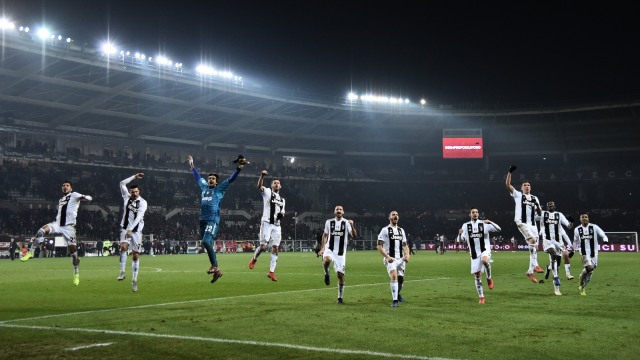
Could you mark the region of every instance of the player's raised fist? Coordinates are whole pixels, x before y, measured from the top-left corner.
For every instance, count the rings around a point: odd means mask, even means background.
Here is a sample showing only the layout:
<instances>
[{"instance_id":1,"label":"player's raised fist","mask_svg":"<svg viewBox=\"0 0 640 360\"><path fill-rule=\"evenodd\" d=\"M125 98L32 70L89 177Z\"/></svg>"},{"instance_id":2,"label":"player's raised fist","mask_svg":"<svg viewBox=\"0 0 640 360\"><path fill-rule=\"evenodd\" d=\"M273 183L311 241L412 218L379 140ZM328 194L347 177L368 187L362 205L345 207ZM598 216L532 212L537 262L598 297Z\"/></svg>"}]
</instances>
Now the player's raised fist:
<instances>
[{"instance_id":1,"label":"player's raised fist","mask_svg":"<svg viewBox=\"0 0 640 360\"><path fill-rule=\"evenodd\" d=\"M515 165L511 165L508 171L509 173L513 173L517 168L517 166Z\"/></svg>"}]
</instances>

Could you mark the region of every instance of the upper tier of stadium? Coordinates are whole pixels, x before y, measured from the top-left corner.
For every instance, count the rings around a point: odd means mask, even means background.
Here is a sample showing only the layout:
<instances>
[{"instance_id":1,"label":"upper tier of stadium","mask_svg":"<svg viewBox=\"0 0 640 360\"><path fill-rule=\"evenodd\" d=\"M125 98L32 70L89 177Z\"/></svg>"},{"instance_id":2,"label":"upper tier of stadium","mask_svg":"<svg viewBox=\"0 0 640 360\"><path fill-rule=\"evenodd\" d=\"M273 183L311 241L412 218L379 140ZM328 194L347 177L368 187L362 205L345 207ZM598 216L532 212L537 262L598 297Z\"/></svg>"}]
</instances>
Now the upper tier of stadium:
<instances>
[{"instance_id":1,"label":"upper tier of stadium","mask_svg":"<svg viewBox=\"0 0 640 360\"><path fill-rule=\"evenodd\" d=\"M188 69L173 69L120 57L107 57L95 49L71 46L53 41L39 41L18 34L4 37L0 62L0 130L90 141L132 142L162 146L178 146L184 149L216 149L233 152L329 157L336 156L370 157L389 156L413 158L442 156L442 129L482 129L486 154L493 156L537 154L562 154L602 152L636 152L640 149L637 145L639 98L602 103L544 106L459 109L448 106L409 104L394 106L354 103L339 97L311 97L262 85L200 76Z\"/></svg>"}]
</instances>

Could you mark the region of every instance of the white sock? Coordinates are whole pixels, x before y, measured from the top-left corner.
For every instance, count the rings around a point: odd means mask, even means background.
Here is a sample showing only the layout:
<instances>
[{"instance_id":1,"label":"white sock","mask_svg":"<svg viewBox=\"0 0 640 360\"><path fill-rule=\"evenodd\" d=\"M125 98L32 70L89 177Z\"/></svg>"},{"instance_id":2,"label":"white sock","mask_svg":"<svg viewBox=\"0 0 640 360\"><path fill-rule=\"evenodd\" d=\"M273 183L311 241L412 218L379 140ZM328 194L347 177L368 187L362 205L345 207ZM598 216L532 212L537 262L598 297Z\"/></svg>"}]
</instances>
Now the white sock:
<instances>
[{"instance_id":1,"label":"white sock","mask_svg":"<svg viewBox=\"0 0 640 360\"><path fill-rule=\"evenodd\" d=\"M338 298L343 298L344 292L344 283L339 283L338 286Z\"/></svg>"},{"instance_id":2,"label":"white sock","mask_svg":"<svg viewBox=\"0 0 640 360\"><path fill-rule=\"evenodd\" d=\"M482 280L481 278L475 278L475 283L477 292L480 298L484 297L483 291Z\"/></svg>"},{"instance_id":3,"label":"white sock","mask_svg":"<svg viewBox=\"0 0 640 360\"><path fill-rule=\"evenodd\" d=\"M565 263L565 269L566 275L570 275L570 264Z\"/></svg>"},{"instance_id":4,"label":"white sock","mask_svg":"<svg viewBox=\"0 0 640 360\"><path fill-rule=\"evenodd\" d=\"M398 291L398 281L396 280L391 280L390 285L392 300L397 301Z\"/></svg>"},{"instance_id":5,"label":"white sock","mask_svg":"<svg viewBox=\"0 0 640 360\"><path fill-rule=\"evenodd\" d=\"M262 251L260 246L258 246L254 252L254 254L253 259L257 260L258 256L260 255Z\"/></svg>"},{"instance_id":6,"label":"white sock","mask_svg":"<svg viewBox=\"0 0 640 360\"><path fill-rule=\"evenodd\" d=\"M278 255L272 253L271 256L270 268L270 272L274 272L275 270L278 257Z\"/></svg>"},{"instance_id":7,"label":"white sock","mask_svg":"<svg viewBox=\"0 0 640 360\"><path fill-rule=\"evenodd\" d=\"M125 272L126 263L127 259L127 252L125 251L123 252L121 252L120 259L120 270L121 272Z\"/></svg>"},{"instance_id":8,"label":"white sock","mask_svg":"<svg viewBox=\"0 0 640 360\"><path fill-rule=\"evenodd\" d=\"M132 263L132 279L133 281L137 281L138 272L139 268L139 259L137 260L133 260Z\"/></svg>"}]
</instances>

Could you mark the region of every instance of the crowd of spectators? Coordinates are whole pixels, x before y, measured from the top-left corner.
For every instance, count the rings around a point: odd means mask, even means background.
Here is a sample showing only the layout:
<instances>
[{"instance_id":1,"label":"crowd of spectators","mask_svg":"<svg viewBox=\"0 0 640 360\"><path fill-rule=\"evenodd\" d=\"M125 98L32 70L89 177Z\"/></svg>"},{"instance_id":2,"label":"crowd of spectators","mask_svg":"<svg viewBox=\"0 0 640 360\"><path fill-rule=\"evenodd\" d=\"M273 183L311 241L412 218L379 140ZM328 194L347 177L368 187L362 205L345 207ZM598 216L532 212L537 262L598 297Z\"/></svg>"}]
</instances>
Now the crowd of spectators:
<instances>
[{"instance_id":1,"label":"crowd of spectators","mask_svg":"<svg viewBox=\"0 0 640 360\"><path fill-rule=\"evenodd\" d=\"M287 199L287 216L283 224L283 238L293 240L314 240L317 231L332 214L334 204L343 204L348 217L355 219L361 239L375 239L380 228L386 225L388 212L396 209L400 214L400 223L412 238L427 242L437 234L444 234L453 240L461 223L467 220L470 207L479 207L482 217L489 218L503 227L503 238L518 235L515 226L511 226L513 217L513 202L504 185L503 176L506 170L496 166L473 168L458 167L439 170L399 163L390 168L375 167L372 160L357 166L284 166L276 167L258 158L233 184L222 202L223 217L218 241L257 240L262 209L262 199L255 187L258 171L265 168L283 181L282 195ZM118 183L141 169L134 166L144 166L146 177L140 183L142 196L149 202L144 233L153 235L159 244L198 240L199 189L183 160L166 154L156 156L107 151L101 156L84 156L79 148L70 147L64 155L56 155L47 143L34 143L4 151L0 173L0 201L6 204L0 208L0 233L32 235L41 226L54 219L62 181L69 180L74 183L74 191L93 196L95 201L81 205L77 227L79 237L90 240L105 239L115 240L119 228L121 200ZM533 184L533 193L544 202L554 200L559 210L576 218L577 211L590 210L593 221L607 231L632 231L640 226L640 211L636 206L634 189L640 170L632 159L612 162L610 158L596 159L590 163L586 157L577 159L568 166L562 166L557 162L536 162L526 174ZM234 165L195 157L203 172L216 169L224 180L232 171ZM45 153L44 157L18 157L13 153ZM69 161L63 162L52 160L54 156L66 156ZM346 174L358 175L337 182ZM129 159L120 164L114 159ZM166 171L167 167L175 167L174 171ZM297 216L307 214L298 221Z\"/></svg>"}]
</instances>

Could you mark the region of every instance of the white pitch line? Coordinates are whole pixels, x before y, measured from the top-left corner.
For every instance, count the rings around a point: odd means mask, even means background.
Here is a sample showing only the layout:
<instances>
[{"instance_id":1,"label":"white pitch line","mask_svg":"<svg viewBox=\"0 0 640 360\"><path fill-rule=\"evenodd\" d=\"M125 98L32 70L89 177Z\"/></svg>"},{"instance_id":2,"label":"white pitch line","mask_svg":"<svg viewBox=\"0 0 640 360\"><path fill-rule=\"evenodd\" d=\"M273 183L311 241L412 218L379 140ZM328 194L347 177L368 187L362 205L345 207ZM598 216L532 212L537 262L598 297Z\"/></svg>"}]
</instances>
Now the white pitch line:
<instances>
[{"instance_id":1,"label":"white pitch line","mask_svg":"<svg viewBox=\"0 0 640 360\"><path fill-rule=\"evenodd\" d=\"M275 347L299 350L320 352L338 354L354 355L404 359L431 360L454 360L447 358L405 354L389 353L362 350L327 348L281 343L264 342L241 340L188 336L139 332L134 332L94 329L72 328L65 328L42 326L8 325L0 324L0 326L5 327L24 329L77 332L95 333L115 335L121 335L184 340L189 340L209 342L256 346Z\"/></svg>"},{"instance_id":2,"label":"white pitch line","mask_svg":"<svg viewBox=\"0 0 640 360\"><path fill-rule=\"evenodd\" d=\"M107 312L127 310L142 309L156 307L179 305L207 302L214 302L228 300L235 300L240 299L274 295L283 295L319 291L336 290L332 287L325 287L323 288L319 288L300 290L286 291L234 296L215 298L200 299L184 301L152 304L142 305L120 308L115 308L95 310L58 314L47 315L43 316L26 318L0 321L0 327L1 327L8 323L30 321L60 317L93 314ZM351 288L371 286L389 285L388 281L383 283L375 283L355 285L346 286L344 287ZM405 282L417 282L443 280L447 280L450 278L426 278L428 279L409 280L405 280Z\"/></svg>"},{"instance_id":3,"label":"white pitch line","mask_svg":"<svg viewBox=\"0 0 640 360\"><path fill-rule=\"evenodd\" d=\"M96 343L94 344L79 346L66 349L70 351L76 351L76 350L98 347L108 346L114 343Z\"/></svg>"}]
</instances>

